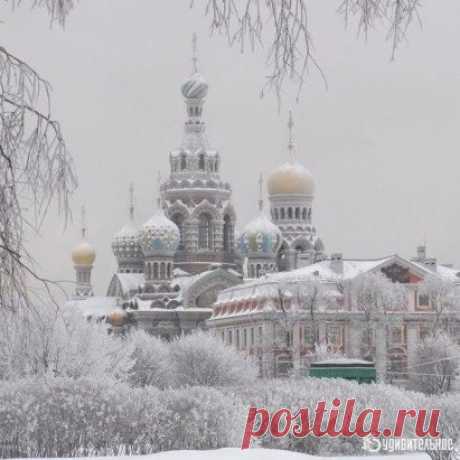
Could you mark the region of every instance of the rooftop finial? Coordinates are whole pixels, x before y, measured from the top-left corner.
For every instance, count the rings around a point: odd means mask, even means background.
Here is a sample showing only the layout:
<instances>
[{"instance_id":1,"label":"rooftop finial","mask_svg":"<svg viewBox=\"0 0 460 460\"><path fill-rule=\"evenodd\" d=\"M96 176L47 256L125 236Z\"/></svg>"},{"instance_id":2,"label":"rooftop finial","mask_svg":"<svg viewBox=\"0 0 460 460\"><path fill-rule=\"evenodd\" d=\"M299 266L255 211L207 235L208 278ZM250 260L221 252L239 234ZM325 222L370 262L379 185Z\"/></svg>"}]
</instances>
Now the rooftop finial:
<instances>
[{"instance_id":1,"label":"rooftop finial","mask_svg":"<svg viewBox=\"0 0 460 460\"><path fill-rule=\"evenodd\" d=\"M81 228L82 238L85 239L86 237L87 230L86 225L86 210L84 205L82 205L81 210Z\"/></svg>"},{"instance_id":2,"label":"rooftop finial","mask_svg":"<svg viewBox=\"0 0 460 460\"><path fill-rule=\"evenodd\" d=\"M197 49L197 34L195 33L193 33L192 38L192 59L193 71L194 73L198 72L198 67L197 62L198 64Z\"/></svg>"},{"instance_id":3,"label":"rooftop finial","mask_svg":"<svg viewBox=\"0 0 460 460\"><path fill-rule=\"evenodd\" d=\"M161 173L162 172L158 171L157 176L158 191L157 204L158 208L161 209L162 205L161 192Z\"/></svg>"},{"instance_id":4,"label":"rooftop finial","mask_svg":"<svg viewBox=\"0 0 460 460\"><path fill-rule=\"evenodd\" d=\"M129 189L129 200L130 198L129 207L129 212L130 220L133 221L134 219L134 187L133 183L131 183Z\"/></svg>"},{"instance_id":5,"label":"rooftop finial","mask_svg":"<svg viewBox=\"0 0 460 460\"><path fill-rule=\"evenodd\" d=\"M258 206L260 211L264 210L263 209L264 202L263 201L263 175L264 174L260 173L259 180L259 195Z\"/></svg>"},{"instance_id":6,"label":"rooftop finial","mask_svg":"<svg viewBox=\"0 0 460 460\"><path fill-rule=\"evenodd\" d=\"M290 109L289 114L289 118L288 125L289 135L288 148L292 162L294 159L294 149L293 130L294 124L293 119L292 112Z\"/></svg>"}]
</instances>

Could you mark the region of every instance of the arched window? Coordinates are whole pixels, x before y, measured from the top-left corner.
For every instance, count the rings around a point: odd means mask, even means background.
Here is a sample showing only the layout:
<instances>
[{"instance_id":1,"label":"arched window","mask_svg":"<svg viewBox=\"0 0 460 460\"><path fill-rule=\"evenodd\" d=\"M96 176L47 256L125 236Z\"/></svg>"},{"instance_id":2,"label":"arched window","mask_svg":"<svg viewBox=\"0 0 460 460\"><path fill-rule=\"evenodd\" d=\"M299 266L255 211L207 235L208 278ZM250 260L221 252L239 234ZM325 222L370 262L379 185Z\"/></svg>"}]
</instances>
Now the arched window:
<instances>
[{"instance_id":1,"label":"arched window","mask_svg":"<svg viewBox=\"0 0 460 460\"><path fill-rule=\"evenodd\" d=\"M292 219L293 217L293 210L290 206L288 209L288 219Z\"/></svg>"},{"instance_id":2,"label":"arched window","mask_svg":"<svg viewBox=\"0 0 460 460\"><path fill-rule=\"evenodd\" d=\"M233 246L233 225L231 219L229 215L225 215L224 217L223 234L223 243L224 251L230 253L228 252L232 252Z\"/></svg>"},{"instance_id":3,"label":"arched window","mask_svg":"<svg viewBox=\"0 0 460 460\"><path fill-rule=\"evenodd\" d=\"M280 210L280 216L281 220L285 219L285 210L286 209L282 208Z\"/></svg>"},{"instance_id":4,"label":"arched window","mask_svg":"<svg viewBox=\"0 0 460 460\"><path fill-rule=\"evenodd\" d=\"M154 279L158 279L158 264L156 261L153 265L153 277Z\"/></svg>"},{"instance_id":5,"label":"arched window","mask_svg":"<svg viewBox=\"0 0 460 460\"><path fill-rule=\"evenodd\" d=\"M295 209L295 217L296 219L300 219L300 209L301 208L297 207Z\"/></svg>"},{"instance_id":6,"label":"arched window","mask_svg":"<svg viewBox=\"0 0 460 460\"><path fill-rule=\"evenodd\" d=\"M178 247L178 250L184 250L185 246L184 235L184 223L185 219L183 215L179 213L175 213L172 217L171 219L177 226L179 230L180 235L180 239Z\"/></svg>"},{"instance_id":7,"label":"arched window","mask_svg":"<svg viewBox=\"0 0 460 460\"><path fill-rule=\"evenodd\" d=\"M302 214L302 218L303 220L307 220L307 209L305 208L303 208Z\"/></svg>"},{"instance_id":8,"label":"arched window","mask_svg":"<svg viewBox=\"0 0 460 460\"><path fill-rule=\"evenodd\" d=\"M205 170L205 158L204 154L200 154L199 157L199 169L201 170Z\"/></svg>"},{"instance_id":9,"label":"arched window","mask_svg":"<svg viewBox=\"0 0 460 460\"><path fill-rule=\"evenodd\" d=\"M163 262L161 262L160 267L160 279L165 279L165 263Z\"/></svg>"},{"instance_id":10,"label":"arched window","mask_svg":"<svg viewBox=\"0 0 460 460\"><path fill-rule=\"evenodd\" d=\"M258 264L256 266L256 278L259 278L261 275L261 266L262 265Z\"/></svg>"},{"instance_id":11,"label":"arched window","mask_svg":"<svg viewBox=\"0 0 460 460\"><path fill-rule=\"evenodd\" d=\"M199 218L198 241L198 245L200 249L212 249L213 245L213 230L212 217L207 214L202 214Z\"/></svg>"},{"instance_id":12,"label":"arched window","mask_svg":"<svg viewBox=\"0 0 460 460\"><path fill-rule=\"evenodd\" d=\"M172 265L173 264L169 263L167 265L167 279L170 279L171 277L171 269Z\"/></svg>"},{"instance_id":13,"label":"arched window","mask_svg":"<svg viewBox=\"0 0 460 460\"><path fill-rule=\"evenodd\" d=\"M180 164L180 168L181 170L185 170L187 168L186 155L184 154L181 155Z\"/></svg>"}]
</instances>

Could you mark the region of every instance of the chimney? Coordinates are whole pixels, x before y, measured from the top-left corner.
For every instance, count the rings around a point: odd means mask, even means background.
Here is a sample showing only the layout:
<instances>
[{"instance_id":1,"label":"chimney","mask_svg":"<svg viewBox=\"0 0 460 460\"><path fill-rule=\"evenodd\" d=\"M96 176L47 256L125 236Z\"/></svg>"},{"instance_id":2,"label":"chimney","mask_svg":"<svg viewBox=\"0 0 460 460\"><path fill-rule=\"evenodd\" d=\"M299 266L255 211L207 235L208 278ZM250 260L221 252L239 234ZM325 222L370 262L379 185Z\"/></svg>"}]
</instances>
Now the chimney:
<instances>
[{"instance_id":1,"label":"chimney","mask_svg":"<svg viewBox=\"0 0 460 460\"><path fill-rule=\"evenodd\" d=\"M417 247L417 260L423 262L426 260L426 247L425 245L421 245Z\"/></svg>"},{"instance_id":2,"label":"chimney","mask_svg":"<svg viewBox=\"0 0 460 460\"><path fill-rule=\"evenodd\" d=\"M424 265L432 271L435 272L437 272L437 259L435 258L429 258L424 260Z\"/></svg>"},{"instance_id":3,"label":"chimney","mask_svg":"<svg viewBox=\"0 0 460 460\"><path fill-rule=\"evenodd\" d=\"M330 257L330 266L333 271L338 274L343 274L343 254L341 253L332 253Z\"/></svg>"}]
</instances>

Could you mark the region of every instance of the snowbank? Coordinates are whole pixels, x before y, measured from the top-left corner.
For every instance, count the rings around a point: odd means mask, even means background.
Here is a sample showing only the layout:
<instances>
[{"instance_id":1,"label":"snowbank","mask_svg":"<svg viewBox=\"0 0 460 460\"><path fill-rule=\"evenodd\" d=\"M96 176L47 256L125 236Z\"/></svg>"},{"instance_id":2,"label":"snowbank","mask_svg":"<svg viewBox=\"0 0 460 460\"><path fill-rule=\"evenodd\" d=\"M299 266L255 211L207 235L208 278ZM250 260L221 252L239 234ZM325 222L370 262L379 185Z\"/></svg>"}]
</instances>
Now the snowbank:
<instances>
[{"instance_id":1,"label":"snowbank","mask_svg":"<svg viewBox=\"0 0 460 460\"><path fill-rule=\"evenodd\" d=\"M202 451L198 450L184 450L163 452L155 454L143 456L115 457L98 457L104 460L180 460L184 459L189 460L279 460L367 460L430 460L430 457L424 453L414 453L403 455L382 455L347 457L322 457L275 449L254 449L242 450L238 448L225 448L223 449ZM89 460L87 458L80 460Z\"/></svg>"}]
</instances>

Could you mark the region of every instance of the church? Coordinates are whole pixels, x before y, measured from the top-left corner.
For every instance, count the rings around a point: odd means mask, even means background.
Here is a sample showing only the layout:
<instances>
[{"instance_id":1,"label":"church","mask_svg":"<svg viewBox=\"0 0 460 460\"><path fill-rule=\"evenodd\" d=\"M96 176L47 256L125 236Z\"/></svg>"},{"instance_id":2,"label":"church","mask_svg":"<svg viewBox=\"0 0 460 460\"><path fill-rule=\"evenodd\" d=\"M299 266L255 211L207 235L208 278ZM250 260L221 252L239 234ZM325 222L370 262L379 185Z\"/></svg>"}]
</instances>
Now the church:
<instances>
[{"instance_id":1,"label":"church","mask_svg":"<svg viewBox=\"0 0 460 460\"><path fill-rule=\"evenodd\" d=\"M293 135L294 124L291 113L288 122L287 162L274 170L267 179L268 210L264 208L264 192L262 176L259 182L259 213L244 228L240 235L235 234L237 212L232 202L232 186L220 178L225 159L208 141L203 113L209 85L199 72L194 52L192 75L180 86L185 108L184 131L180 147L169 153L169 174L165 180L159 180L157 207L150 219L139 227L135 224L133 188L130 188L129 220L112 238L112 249L118 265L104 296L94 296L90 275L96 258L96 251L86 239L86 228L82 228L82 240L71 253L76 275L76 286L73 299L67 306L80 309L87 317L107 321L112 331L120 333L136 326L167 340L199 328L210 329L229 345L258 360L261 375L282 376L304 365L313 351L313 345L318 342L337 352L350 357L362 358L363 314L351 305L346 293L337 291L338 281L352 280L364 273L381 272L393 280L408 284L411 298L407 310L396 312L386 338L379 340L384 328L375 327L372 358L382 376L390 368L396 381L404 378L407 368L413 364L415 346L425 335L433 316L428 303L420 297L417 285L433 274L460 286L460 271L427 257L425 248L421 247L413 261L394 255L374 260L345 259L341 254L328 254L314 222L313 204L315 193L314 178L305 166L295 160ZM318 280L327 286L334 301L320 307L317 318L319 323L317 338L313 338L307 311L296 324L286 343L276 341L280 286L288 290L311 279ZM460 313L448 311L450 332L460 340Z\"/></svg>"}]
</instances>

